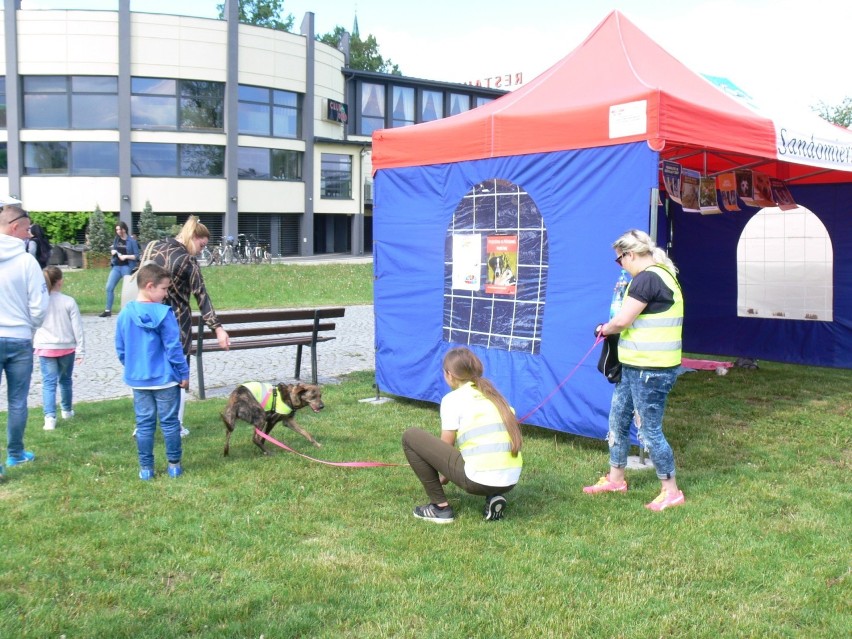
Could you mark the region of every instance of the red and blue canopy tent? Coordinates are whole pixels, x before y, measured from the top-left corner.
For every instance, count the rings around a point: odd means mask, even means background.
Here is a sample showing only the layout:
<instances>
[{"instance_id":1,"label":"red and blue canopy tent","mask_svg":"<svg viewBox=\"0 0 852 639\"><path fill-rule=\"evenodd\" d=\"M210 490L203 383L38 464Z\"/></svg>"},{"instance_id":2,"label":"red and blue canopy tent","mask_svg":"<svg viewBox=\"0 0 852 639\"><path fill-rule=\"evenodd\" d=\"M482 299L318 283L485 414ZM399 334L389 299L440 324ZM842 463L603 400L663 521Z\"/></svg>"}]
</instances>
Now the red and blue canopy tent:
<instances>
[{"instance_id":1,"label":"red and blue canopy tent","mask_svg":"<svg viewBox=\"0 0 852 639\"><path fill-rule=\"evenodd\" d=\"M677 264L686 299L684 347L691 352L741 356L842 367L852 367L852 268L848 260L835 264L833 321L813 322L737 317L736 243L756 209L710 216L685 213L660 192L662 161L669 160L708 176L749 168L787 183L797 202L818 214L839 256L852 249L852 133L810 114L792 119L768 116L685 67L618 12L613 12L570 54L527 85L484 106L453 117L409 127L376 131L373 136L376 371L380 388L397 395L437 402L446 390L441 374L442 355L453 345L469 345L483 360L487 373L509 397L520 416L535 410L528 423L594 437L604 437L611 388L595 367L597 353L578 366L591 348L593 326L606 319L610 292L618 273L609 244L626 229L641 228L655 235ZM513 286L501 289L489 284L488 249L506 238L516 238ZM559 393L549 396L573 369L577 370Z\"/></svg>"}]
</instances>

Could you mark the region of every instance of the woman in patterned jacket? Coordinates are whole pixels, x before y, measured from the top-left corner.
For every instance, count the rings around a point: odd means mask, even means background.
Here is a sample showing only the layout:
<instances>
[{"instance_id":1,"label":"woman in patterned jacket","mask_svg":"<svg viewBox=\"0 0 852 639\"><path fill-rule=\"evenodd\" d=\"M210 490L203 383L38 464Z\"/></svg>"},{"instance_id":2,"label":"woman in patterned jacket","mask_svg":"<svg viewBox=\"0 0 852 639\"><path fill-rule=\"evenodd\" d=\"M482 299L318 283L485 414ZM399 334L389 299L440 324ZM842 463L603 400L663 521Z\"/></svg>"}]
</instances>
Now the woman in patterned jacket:
<instances>
[{"instance_id":1,"label":"woman in patterned jacket","mask_svg":"<svg viewBox=\"0 0 852 639\"><path fill-rule=\"evenodd\" d=\"M171 306L177 318L180 329L183 350L188 362L191 342L192 310L190 306L190 295L194 296L204 321L215 333L220 347L227 350L229 346L229 336L218 320L211 301L207 292L201 271L195 257L208 243L210 236L209 230L194 216L190 216L176 237L157 241L151 249L146 248L146 257L169 271L172 277L166 302ZM181 437L190 433L183 425L183 417L185 398L185 391L181 397L180 417L181 425Z\"/></svg>"}]
</instances>

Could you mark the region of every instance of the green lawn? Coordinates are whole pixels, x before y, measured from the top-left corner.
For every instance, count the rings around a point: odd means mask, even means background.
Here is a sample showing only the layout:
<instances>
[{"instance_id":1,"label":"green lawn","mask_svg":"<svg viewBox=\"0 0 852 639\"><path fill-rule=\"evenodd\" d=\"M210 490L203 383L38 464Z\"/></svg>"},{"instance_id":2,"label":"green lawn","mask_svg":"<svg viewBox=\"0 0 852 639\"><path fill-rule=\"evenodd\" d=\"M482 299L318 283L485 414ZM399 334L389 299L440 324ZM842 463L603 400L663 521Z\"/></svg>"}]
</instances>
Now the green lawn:
<instances>
[{"instance_id":1,"label":"green lawn","mask_svg":"<svg viewBox=\"0 0 852 639\"><path fill-rule=\"evenodd\" d=\"M605 443L525 426L525 470L502 522L481 520L482 500L449 489L457 521L444 527L413 519L410 509L427 500L407 467L354 469L323 466L282 451L263 458L251 443L249 426L241 423L232 439L230 458L223 458L222 398L188 404L183 478L165 477L162 441L156 445L158 476L152 483L138 481L130 399L78 405L75 419L52 432L41 431L41 414L32 410L26 441L39 457L33 464L9 470L0 490L0 637L222 637L589 638L846 637L852 624L850 429L852 386L849 372L762 362L759 371L734 369L725 377L706 372L682 375L671 395L665 428L675 450L686 506L657 514L642 508L660 488L652 472L630 472L628 494L589 496L580 491L608 466ZM439 420L435 405L402 399L379 406L356 401L373 395L371 373L360 373L325 387L326 411L299 417L324 446L317 450L286 428L272 432L295 449L328 460L405 462L398 442L405 427L417 426L437 432Z\"/></svg>"}]
</instances>

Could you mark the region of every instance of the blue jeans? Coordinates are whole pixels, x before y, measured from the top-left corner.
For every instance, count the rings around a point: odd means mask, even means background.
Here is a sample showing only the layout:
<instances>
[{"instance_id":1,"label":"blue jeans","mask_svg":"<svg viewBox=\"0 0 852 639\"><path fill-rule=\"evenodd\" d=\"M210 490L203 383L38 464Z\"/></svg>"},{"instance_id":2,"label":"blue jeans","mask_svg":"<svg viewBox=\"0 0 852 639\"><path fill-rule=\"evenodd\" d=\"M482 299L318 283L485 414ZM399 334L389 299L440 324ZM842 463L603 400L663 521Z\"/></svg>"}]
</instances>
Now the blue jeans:
<instances>
[{"instance_id":1,"label":"blue jeans","mask_svg":"<svg viewBox=\"0 0 852 639\"><path fill-rule=\"evenodd\" d=\"M136 436L140 468L154 468L154 437L158 416L165 443L167 461L173 463L181 462L182 455L182 447L178 417L181 390L177 385L162 389L133 389L137 433Z\"/></svg>"},{"instance_id":2,"label":"blue jeans","mask_svg":"<svg viewBox=\"0 0 852 639\"><path fill-rule=\"evenodd\" d=\"M56 393L57 381L59 385L62 411L72 411L72 376L75 360L75 352L59 357L39 357L43 383L43 410L45 416L56 416Z\"/></svg>"},{"instance_id":3,"label":"blue jeans","mask_svg":"<svg viewBox=\"0 0 852 639\"><path fill-rule=\"evenodd\" d=\"M655 369L642 369L623 365L621 381L614 388L609 419L608 441L610 450L610 465L615 468L622 468L626 467L630 441L629 433L634 416L634 411L638 413L639 421L637 433L641 445L645 447L654 465L659 479L672 479L675 474L674 458L672 450L662 432L662 423L667 397L677 378L677 368Z\"/></svg>"},{"instance_id":4,"label":"blue jeans","mask_svg":"<svg viewBox=\"0 0 852 639\"><path fill-rule=\"evenodd\" d=\"M23 455L24 449L23 437L28 417L27 399L33 368L33 351L32 340L24 339L0 337L0 379L2 379L2 372L6 373L8 410L7 415L7 453L10 457L19 458Z\"/></svg>"},{"instance_id":5,"label":"blue jeans","mask_svg":"<svg viewBox=\"0 0 852 639\"><path fill-rule=\"evenodd\" d=\"M113 306L115 289L119 281L121 281L124 275L131 275L132 269L130 265L123 264L116 266L112 266L108 278L106 285L106 302L105 309L111 311Z\"/></svg>"}]
</instances>

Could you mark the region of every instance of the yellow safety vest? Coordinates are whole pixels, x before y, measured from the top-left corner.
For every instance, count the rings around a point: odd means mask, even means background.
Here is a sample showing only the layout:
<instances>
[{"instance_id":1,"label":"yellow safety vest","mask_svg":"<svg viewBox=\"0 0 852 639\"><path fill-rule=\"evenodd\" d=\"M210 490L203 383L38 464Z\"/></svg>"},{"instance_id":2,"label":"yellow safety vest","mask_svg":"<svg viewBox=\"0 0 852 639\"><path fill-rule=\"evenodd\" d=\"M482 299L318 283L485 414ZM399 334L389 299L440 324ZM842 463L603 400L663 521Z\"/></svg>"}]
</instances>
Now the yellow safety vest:
<instances>
[{"instance_id":1,"label":"yellow safety vest","mask_svg":"<svg viewBox=\"0 0 852 639\"><path fill-rule=\"evenodd\" d=\"M469 382L455 391L464 393L470 416L457 430L456 443L467 465L476 471L496 471L523 467L523 461L521 452L516 456L511 455L511 439L496 406Z\"/></svg>"},{"instance_id":2,"label":"yellow safety vest","mask_svg":"<svg viewBox=\"0 0 852 639\"><path fill-rule=\"evenodd\" d=\"M673 292L673 305L664 312L651 314L643 313L636 317L632 324L621 333L618 348L619 360L626 365L641 368L666 368L680 365L682 352L683 296L679 285L673 273L663 265L657 264L647 268L660 276L665 286Z\"/></svg>"},{"instance_id":3,"label":"yellow safety vest","mask_svg":"<svg viewBox=\"0 0 852 639\"><path fill-rule=\"evenodd\" d=\"M281 397L276 386L268 383L252 382L246 382L241 385L249 390L265 411L273 411L279 414L288 415L292 413L292 409Z\"/></svg>"}]
</instances>

